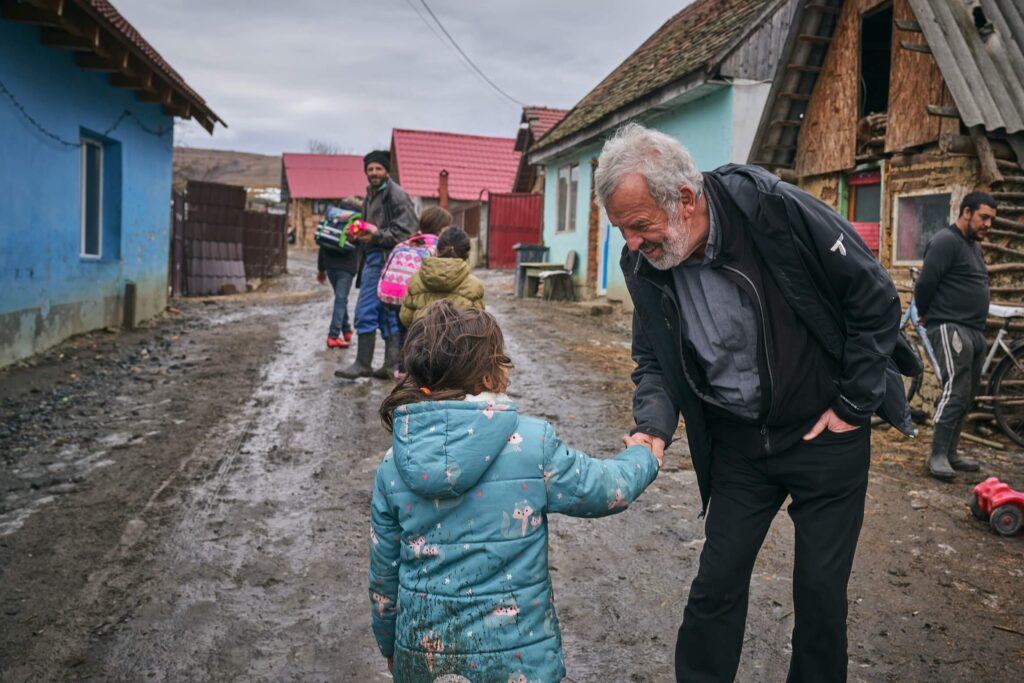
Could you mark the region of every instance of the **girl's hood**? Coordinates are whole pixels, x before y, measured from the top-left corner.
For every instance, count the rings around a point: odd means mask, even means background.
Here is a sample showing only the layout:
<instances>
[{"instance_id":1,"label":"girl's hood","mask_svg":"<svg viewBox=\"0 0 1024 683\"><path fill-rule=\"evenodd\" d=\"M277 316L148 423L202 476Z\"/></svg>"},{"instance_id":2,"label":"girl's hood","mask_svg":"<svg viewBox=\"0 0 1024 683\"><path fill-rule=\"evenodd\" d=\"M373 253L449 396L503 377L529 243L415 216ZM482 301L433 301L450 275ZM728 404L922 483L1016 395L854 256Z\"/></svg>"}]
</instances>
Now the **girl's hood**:
<instances>
[{"instance_id":1,"label":"girl's hood","mask_svg":"<svg viewBox=\"0 0 1024 683\"><path fill-rule=\"evenodd\" d=\"M430 291L439 292L446 292L456 290L468 276L470 272L469 263L459 258L429 257L424 260L419 272L421 280Z\"/></svg>"},{"instance_id":2,"label":"girl's hood","mask_svg":"<svg viewBox=\"0 0 1024 683\"><path fill-rule=\"evenodd\" d=\"M502 395L483 394L460 401L433 401L410 404L394 409L393 448L394 461L403 480L409 488L419 495L432 498L451 498L460 496L477 484L505 446L519 424L515 405Z\"/></svg>"}]
</instances>

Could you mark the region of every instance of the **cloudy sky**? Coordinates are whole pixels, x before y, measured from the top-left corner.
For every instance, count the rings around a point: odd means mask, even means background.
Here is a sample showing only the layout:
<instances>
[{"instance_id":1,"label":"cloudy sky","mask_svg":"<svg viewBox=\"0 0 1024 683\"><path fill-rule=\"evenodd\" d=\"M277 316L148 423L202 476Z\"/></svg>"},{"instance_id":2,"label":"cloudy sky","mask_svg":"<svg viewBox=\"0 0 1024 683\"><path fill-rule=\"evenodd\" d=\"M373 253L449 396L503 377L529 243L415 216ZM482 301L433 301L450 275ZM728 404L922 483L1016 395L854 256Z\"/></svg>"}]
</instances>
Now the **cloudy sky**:
<instances>
[{"instance_id":1,"label":"cloudy sky","mask_svg":"<svg viewBox=\"0 0 1024 683\"><path fill-rule=\"evenodd\" d=\"M211 136L194 124L178 125L177 144L275 154L287 151L305 151L311 138L329 142L343 152L359 153L388 144L392 127L450 131L513 137L522 110L470 72L452 47L442 41L421 0L291 0L285 3L262 0L180 0L172 3L149 0L113 0L119 10L229 125ZM688 0L425 0L448 31L483 72L511 97L526 104L570 108Z\"/></svg>"}]
</instances>

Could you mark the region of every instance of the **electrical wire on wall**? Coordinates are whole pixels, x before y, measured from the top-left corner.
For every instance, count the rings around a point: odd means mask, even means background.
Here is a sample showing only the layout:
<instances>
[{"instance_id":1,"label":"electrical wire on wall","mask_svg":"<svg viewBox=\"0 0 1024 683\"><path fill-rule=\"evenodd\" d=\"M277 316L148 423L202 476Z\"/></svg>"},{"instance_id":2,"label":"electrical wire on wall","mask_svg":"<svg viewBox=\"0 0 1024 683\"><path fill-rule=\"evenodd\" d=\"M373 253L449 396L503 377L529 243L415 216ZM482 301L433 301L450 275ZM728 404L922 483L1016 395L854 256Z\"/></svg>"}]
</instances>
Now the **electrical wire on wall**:
<instances>
[{"instance_id":1,"label":"electrical wire on wall","mask_svg":"<svg viewBox=\"0 0 1024 683\"><path fill-rule=\"evenodd\" d=\"M34 117L30 114L3 81L0 81L0 92L8 98L19 113L35 128L43 135L68 148L81 148L80 142L66 140L59 135L49 130ZM133 119L140 129L147 133L161 138L174 129L173 127L157 129L149 127L132 111L125 109L109 127L101 133L104 138L115 130L127 119Z\"/></svg>"}]
</instances>

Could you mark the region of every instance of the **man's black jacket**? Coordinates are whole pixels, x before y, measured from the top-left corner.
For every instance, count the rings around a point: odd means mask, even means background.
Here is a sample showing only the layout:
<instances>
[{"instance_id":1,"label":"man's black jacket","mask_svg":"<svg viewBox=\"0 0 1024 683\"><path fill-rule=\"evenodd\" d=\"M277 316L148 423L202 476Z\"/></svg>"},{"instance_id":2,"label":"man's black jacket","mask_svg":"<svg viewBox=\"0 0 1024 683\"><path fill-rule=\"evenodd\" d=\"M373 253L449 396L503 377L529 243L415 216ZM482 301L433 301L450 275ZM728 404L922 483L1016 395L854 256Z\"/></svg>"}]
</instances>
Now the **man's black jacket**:
<instances>
[{"instance_id":1,"label":"man's black jacket","mask_svg":"<svg viewBox=\"0 0 1024 683\"><path fill-rule=\"evenodd\" d=\"M758 167L727 165L705 175L705 191L710 201L727 204L740 226L721 220L723 233L741 230L757 255L771 296L781 297L810 333L828 360L833 385L831 405L809 406L820 412L831 406L843 421L866 426L876 410L904 433L913 434L906 398L893 356L905 374L920 372L920 366L899 336L900 301L890 278L850 225L824 203ZM682 413L704 508L709 503L711 440L707 422L707 405L699 396L699 379L695 377L696 359L690 345L683 343L679 322L679 308L671 272L654 269L639 253L624 249L620 263L634 304L632 354L637 366L632 375L636 388L633 401L634 431L655 435L670 443ZM771 451L769 435L775 427L770 423L761 426L766 450ZM762 353L769 374L778 368ZM767 295L758 288L754 297ZM789 351L784 345L775 355ZM800 402L800 396L788 398Z\"/></svg>"}]
</instances>

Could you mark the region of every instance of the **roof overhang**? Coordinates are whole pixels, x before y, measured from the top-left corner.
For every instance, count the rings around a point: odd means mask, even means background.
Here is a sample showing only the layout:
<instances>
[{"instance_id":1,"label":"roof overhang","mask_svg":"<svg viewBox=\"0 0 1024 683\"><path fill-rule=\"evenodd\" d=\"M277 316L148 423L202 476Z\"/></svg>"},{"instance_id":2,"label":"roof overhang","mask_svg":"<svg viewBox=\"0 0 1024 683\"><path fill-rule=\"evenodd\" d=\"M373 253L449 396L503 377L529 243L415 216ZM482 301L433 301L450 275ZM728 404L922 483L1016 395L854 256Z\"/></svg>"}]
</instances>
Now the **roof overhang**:
<instances>
[{"instance_id":1,"label":"roof overhang","mask_svg":"<svg viewBox=\"0 0 1024 683\"><path fill-rule=\"evenodd\" d=\"M196 121L212 134L216 122L226 127L223 120L169 67L157 63L88 2L73 0L8 0L0 4L3 18L12 21L41 26L41 41L45 46L74 52L76 65L82 70L108 73L111 86L134 90L140 101L160 104L166 115Z\"/></svg>"},{"instance_id":2,"label":"roof overhang","mask_svg":"<svg viewBox=\"0 0 1024 683\"><path fill-rule=\"evenodd\" d=\"M624 106L603 117L593 124L541 148L529 153L529 164L545 164L610 133L620 126L635 119L649 118L706 96L729 85L728 81L709 79L706 69L700 69L689 74Z\"/></svg>"}]
</instances>

